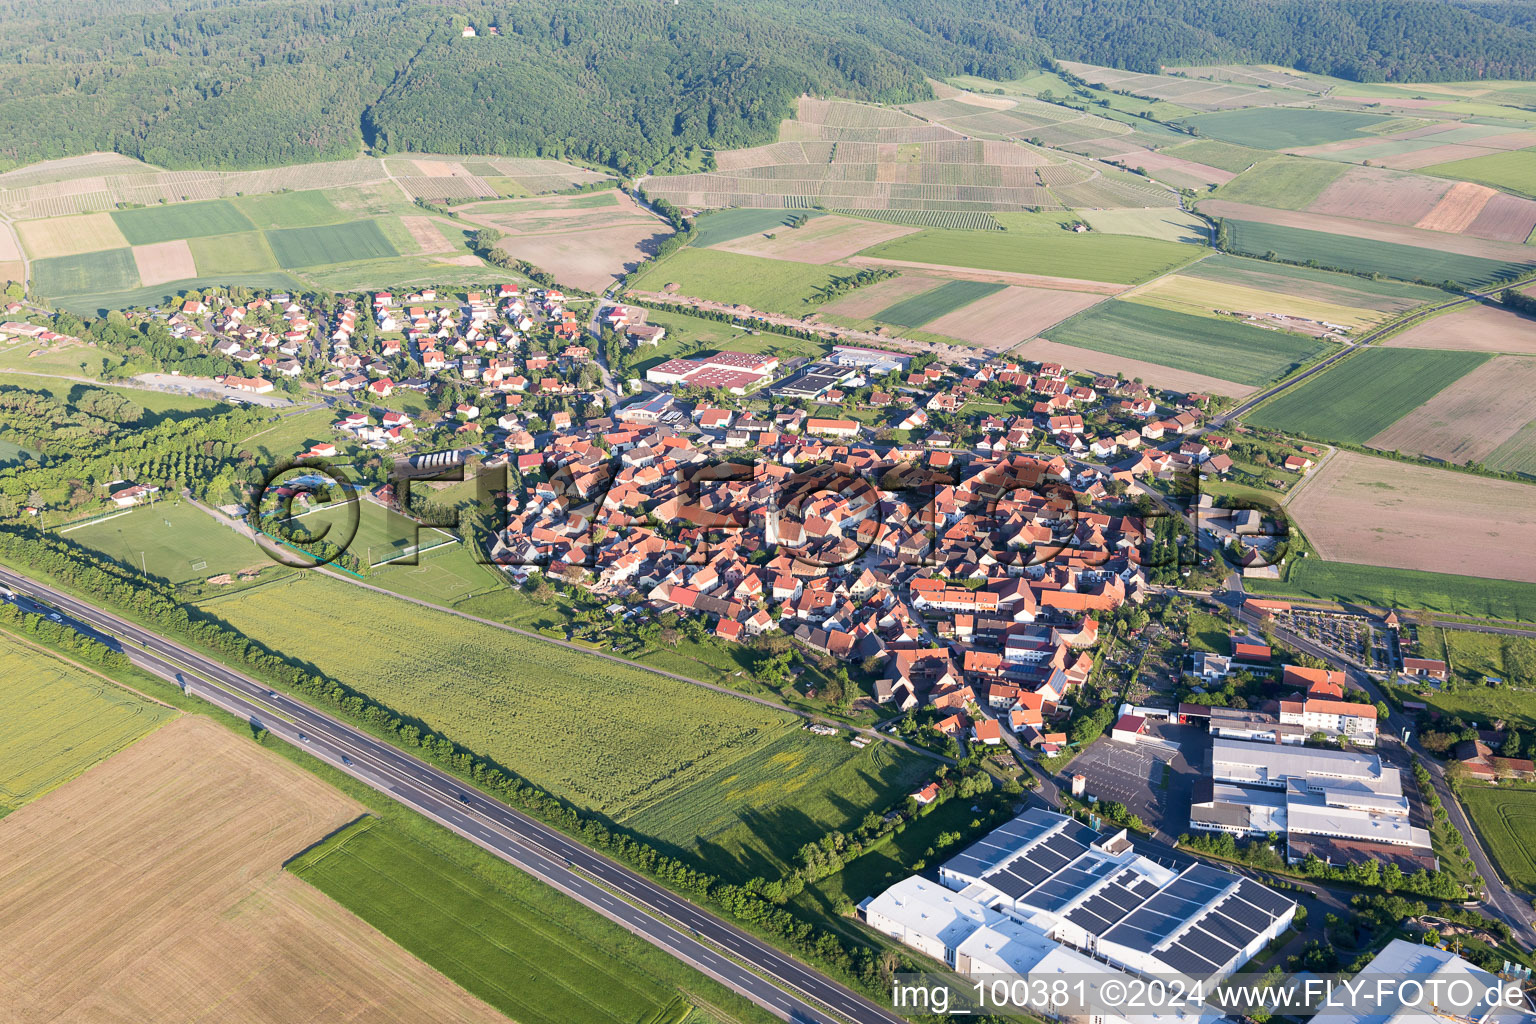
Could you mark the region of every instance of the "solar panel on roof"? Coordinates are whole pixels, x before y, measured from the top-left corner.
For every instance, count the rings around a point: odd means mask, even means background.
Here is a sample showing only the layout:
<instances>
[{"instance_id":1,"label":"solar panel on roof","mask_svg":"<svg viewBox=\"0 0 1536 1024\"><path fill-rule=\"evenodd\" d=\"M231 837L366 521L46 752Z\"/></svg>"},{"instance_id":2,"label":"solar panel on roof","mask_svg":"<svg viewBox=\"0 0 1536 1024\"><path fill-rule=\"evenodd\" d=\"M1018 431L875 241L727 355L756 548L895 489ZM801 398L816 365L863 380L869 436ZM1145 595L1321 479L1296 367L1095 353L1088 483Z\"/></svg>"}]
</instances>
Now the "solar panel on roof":
<instances>
[{"instance_id":1,"label":"solar panel on roof","mask_svg":"<svg viewBox=\"0 0 1536 1024\"><path fill-rule=\"evenodd\" d=\"M1213 973L1217 966L1184 947L1175 945L1159 951L1155 955L1170 968L1176 972L1198 978L1203 978Z\"/></svg>"},{"instance_id":2,"label":"solar panel on roof","mask_svg":"<svg viewBox=\"0 0 1536 1024\"><path fill-rule=\"evenodd\" d=\"M1148 899L1158 891L1158 886L1149 879L1143 877L1139 879L1131 885L1131 889L1144 901Z\"/></svg>"},{"instance_id":3,"label":"solar panel on roof","mask_svg":"<svg viewBox=\"0 0 1536 1024\"><path fill-rule=\"evenodd\" d=\"M1214 936L1200 928L1195 928L1188 931L1181 936L1177 944L1191 949L1203 957L1210 960L1218 966L1228 963L1237 953L1237 948L1223 942Z\"/></svg>"},{"instance_id":4,"label":"solar panel on roof","mask_svg":"<svg viewBox=\"0 0 1536 1024\"><path fill-rule=\"evenodd\" d=\"M1198 904L1208 903L1217 890L1181 876L1168 886L1164 891L1171 896Z\"/></svg>"},{"instance_id":5,"label":"solar panel on roof","mask_svg":"<svg viewBox=\"0 0 1536 1024\"><path fill-rule=\"evenodd\" d=\"M1236 894L1245 901L1262 909L1268 913L1271 919L1278 918L1290 908L1292 901L1253 881L1244 878Z\"/></svg>"},{"instance_id":6,"label":"solar panel on roof","mask_svg":"<svg viewBox=\"0 0 1536 1024\"><path fill-rule=\"evenodd\" d=\"M1069 921L1096 935L1102 934L1110 925L1109 921L1089 910L1086 904L1073 909L1067 916Z\"/></svg>"},{"instance_id":7,"label":"solar panel on roof","mask_svg":"<svg viewBox=\"0 0 1536 1024\"><path fill-rule=\"evenodd\" d=\"M1149 904L1138 910L1127 918L1125 923L1131 926L1159 931L1165 937L1177 929L1182 923L1184 919L1157 912Z\"/></svg>"},{"instance_id":8,"label":"solar panel on roof","mask_svg":"<svg viewBox=\"0 0 1536 1024\"><path fill-rule=\"evenodd\" d=\"M1225 888L1233 882L1242 879L1230 872L1204 864L1193 864L1181 874L1181 878L1217 889Z\"/></svg>"},{"instance_id":9,"label":"solar panel on roof","mask_svg":"<svg viewBox=\"0 0 1536 1024\"><path fill-rule=\"evenodd\" d=\"M1099 896L1114 904L1121 912L1119 916L1123 916L1140 907L1145 901L1137 896L1134 892L1120 884L1112 882L1099 891Z\"/></svg>"},{"instance_id":10,"label":"solar panel on roof","mask_svg":"<svg viewBox=\"0 0 1536 1024\"><path fill-rule=\"evenodd\" d=\"M1240 948L1245 946L1259 932L1248 928L1226 917L1222 914L1213 912L1203 916L1197 924L1200 929L1207 931L1231 945Z\"/></svg>"},{"instance_id":11,"label":"solar panel on roof","mask_svg":"<svg viewBox=\"0 0 1536 1024\"><path fill-rule=\"evenodd\" d=\"M1177 918L1180 922L1185 919L1198 908L1200 904L1184 899L1165 891L1155 896L1145 904L1146 909Z\"/></svg>"},{"instance_id":12,"label":"solar panel on roof","mask_svg":"<svg viewBox=\"0 0 1536 1024\"><path fill-rule=\"evenodd\" d=\"M1107 941L1114 942L1144 952L1150 952L1167 934L1152 928L1137 927L1125 922L1111 929L1103 938Z\"/></svg>"}]
</instances>

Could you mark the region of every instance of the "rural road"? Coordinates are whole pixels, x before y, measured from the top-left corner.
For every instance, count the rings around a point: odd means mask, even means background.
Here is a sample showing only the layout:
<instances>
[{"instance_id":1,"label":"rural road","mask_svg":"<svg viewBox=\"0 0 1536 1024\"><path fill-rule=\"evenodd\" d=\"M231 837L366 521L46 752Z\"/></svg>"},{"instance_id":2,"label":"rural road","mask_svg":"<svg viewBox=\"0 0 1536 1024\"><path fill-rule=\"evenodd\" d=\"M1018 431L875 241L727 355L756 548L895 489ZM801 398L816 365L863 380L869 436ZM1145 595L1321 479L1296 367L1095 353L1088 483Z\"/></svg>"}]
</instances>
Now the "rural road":
<instances>
[{"instance_id":1,"label":"rural road","mask_svg":"<svg viewBox=\"0 0 1536 1024\"><path fill-rule=\"evenodd\" d=\"M0 581L31 600L53 606L77 630L108 639L139 666L305 750L545 882L718 981L788 1022L899 1024L903 1019L657 884L473 788L437 768L183 646L7 568L0 568Z\"/></svg>"}]
</instances>

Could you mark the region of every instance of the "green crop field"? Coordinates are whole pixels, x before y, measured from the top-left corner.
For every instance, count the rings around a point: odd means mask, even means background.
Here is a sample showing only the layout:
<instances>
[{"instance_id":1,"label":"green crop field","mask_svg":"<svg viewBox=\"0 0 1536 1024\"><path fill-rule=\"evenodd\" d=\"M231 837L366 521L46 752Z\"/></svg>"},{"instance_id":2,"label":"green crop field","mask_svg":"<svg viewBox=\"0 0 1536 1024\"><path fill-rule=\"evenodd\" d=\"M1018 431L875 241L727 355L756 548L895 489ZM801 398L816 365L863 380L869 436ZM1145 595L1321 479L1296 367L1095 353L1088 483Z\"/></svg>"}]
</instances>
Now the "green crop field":
<instances>
[{"instance_id":1,"label":"green crop field","mask_svg":"<svg viewBox=\"0 0 1536 1024\"><path fill-rule=\"evenodd\" d=\"M1532 420L1519 429L1483 460L1484 464L1492 469L1519 473L1536 478L1536 420Z\"/></svg>"},{"instance_id":2,"label":"green crop field","mask_svg":"<svg viewBox=\"0 0 1536 1024\"><path fill-rule=\"evenodd\" d=\"M1184 276L1195 277L1345 305L1388 312L1397 312L1444 300L1447 295L1438 289L1389 279L1378 280L1287 264L1217 253L1192 265L1180 273Z\"/></svg>"},{"instance_id":3,"label":"green crop field","mask_svg":"<svg viewBox=\"0 0 1536 1024\"><path fill-rule=\"evenodd\" d=\"M1481 838L1500 871L1511 884L1527 891L1536 890L1536 850L1528 840L1536 829L1536 790L1468 785L1461 787L1459 794Z\"/></svg>"},{"instance_id":4,"label":"green crop field","mask_svg":"<svg viewBox=\"0 0 1536 1024\"><path fill-rule=\"evenodd\" d=\"M1255 163L1273 156L1269 151L1240 146L1212 139L1205 139L1170 147L1166 152L1177 157L1235 173L1240 173Z\"/></svg>"},{"instance_id":5,"label":"green crop field","mask_svg":"<svg viewBox=\"0 0 1536 1024\"><path fill-rule=\"evenodd\" d=\"M1293 387L1245 417L1250 424L1320 439L1362 444L1490 358L1488 353L1401 349L1369 348L1346 358L1308 380Z\"/></svg>"},{"instance_id":6,"label":"green crop field","mask_svg":"<svg viewBox=\"0 0 1536 1024\"><path fill-rule=\"evenodd\" d=\"M786 229L787 222L793 217L800 216L811 218L822 216L822 211L808 211L757 209L729 209L707 212L696 219L696 233L692 246L706 247L733 240L749 235Z\"/></svg>"},{"instance_id":7,"label":"green crop field","mask_svg":"<svg viewBox=\"0 0 1536 1024\"><path fill-rule=\"evenodd\" d=\"M718 250L688 247L643 272L632 284L636 290L661 292L667 283L678 283L680 295L727 303L741 303L760 310L798 315L807 312L812 293L838 276L846 276L855 272L849 268L820 266L744 255Z\"/></svg>"},{"instance_id":8,"label":"green crop field","mask_svg":"<svg viewBox=\"0 0 1536 1024\"><path fill-rule=\"evenodd\" d=\"M199 275L210 276L257 273L277 270L276 259L260 231L246 231L227 235L209 236L189 240L189 246Z\"/></svg>"},{"instance_id":9,"label":"green crop field","mask_svg":"<svg viewBox=\"0 0 1536 1024\"><path fill-rule=\"evenodd\" d=\"M469 992L522 1024L682 1024L692 1018L689 988L714 987L678 961L600 916L580 910L569 898L514 870L488 878L420 842L391 823L369 818L320 844L288 865L289 869Z\"/></svg>"},{"instance_id":10,"label":"green crop field","mask_svg":"<svg viewBox=\"0 0 1536 1024\"><path fill-rule=\"evenodd\" d=\"M1536 149L1525 149L1520 151L1503 152L1421 168L1422 173L1477 182L1536 197Z\"/></svg>"},{"instance_id":11,"label":"green crop field","mask_svg":"<svg viewBox=\"0 0 1536 1024\"><path fill-rule=\"evenodd\" d=\"M338 209L324 192L317 190L306 190L294 192L246 196L235 201L258 229L295 228L331 224L347 220L349 215Z\"/></svg>"},{"instance_id":12,"label":"green crop field","mask_svg":"<svg viewBox=\"0 0 1536 1024\"><path fill-rule=\"evenodd\" d=\"M1231 251L1261 257L1273 252L1278 259L1300 263L1315 261L1317 265L1366 274L1381 274L1407 281L1454 281L1466 285L1486 285L1528 272L1536 257L1517 263L1329 233L1239 220L1227 220Z\"/></svg>"},{"instance_id":13,"label":"green crop field","mask_svg":"<svg viewBox=\"0 0 1536 1024\"><path fill-rule=\"evenodd\" d=\"M1203 114L1185 119L1204 135L1245 146L1263 149L1284 149L1309 146L1367 136L1365 129L1386 120L1385 116L1358 112L1272 107L1260 107Z\"/></svg>"},{"instance_id":14,"label":"green crop field","mask_svg":"<svg viewBox=\"0 0 1536 1024\"><path fill-rule=\"evenodd\" d=\"M66 782L150 731L175 712L117 687L54 656L0 633L0 750L0 817Z\"/></svg>"},{"instance_id":15,"label":"green crop field","mask_svg":"<svg viewBox=\"0 0 1536 1024\"><path fill-rule=\"evenodd\" d=\"M253 224L228 200L221 199L201 202L179 203L112 212L112 217L130 244L139 245L252 230Z\"/></svg>"},{"instance_id":16,"label":"green crop field","mask_svg":"<svg viewBox=\"0 0 1536 1024\"><path fill-rule=\"evenodd\" d=\"M1311 556L1292 562L1283 581L1260 579L1244 580L1244 587L1250 591L1280 597L1289 596L1386 608L1421 609L1441 613L1536 621L1536 584L1327 561Z\"/></svg>"},{"instance_id":17,"label":"green crop field","mask_svg":"<svg viewBox=\"0 0 1536 1024\"><path fill-rule=\"evenodd\" d=\"M1139 283L1178 267L1208 252L1205 248L1157 239L1093 233L1077 234L1068 231L1032 232L1021 236L1011 230L1003 232L952 231L928 229L864 249L862 256L998 271L1034 274L1126 284Z\"/></svg>"},{"instance_id":18,"label":"green crop field","mask_svg":"<svg viewBox=\"0 0 1536 1024\"><path fill-rule=\"evenodd\" d=\"M374 221L356 221L336 225L268 230L266 235L280 266L287 268L307 267L400 255Z\"/></svg>"},{"instance_id":19,"label":"green crop field","mask_svg":"<svg viewBox=\"0 0 1536 1024\"><path fill-rule=\"evenodd\" d=\"M58 529L68 540L93 549L121 563L180 584L267 563L271 559L251 541L188 503L170 501L134 508L113 517Z\"/></svg>"},{"instance_id":20,"label":"green crop field","mask_svg":"<svg viewBox=\"0 0 1536 1024\"><path fill-rule=\"evenodd\" d=\"M1292 157L1276 157L1258 164L1217 189L1215 195L1222 199L1284 209L1301 210L1314 201L1325 188L1343 174L1346 168L1343 164Z\"/></svg>"},{"instance_id":21,"label":"green crop field","mask_svg":"<svg viewBox=\"0 0 1536 1024\"><path fill-rule=\"evenodd\" d=\"M130 248L119 248L71 256L53 257L34 261L31 265L32 286L35 291L49 298L90 292L116 292L135 288L139 283L137 267Z\"/></svg>"},{"instance_id":22,"label":"green crop field","mask_svg":"<svg viewBox=\"0 0 1536 1024\"><path fill-rule=\"evenodd\" d=\"M789 715L733 697L400 601L309 572L201 603L201 607L252 638L353 686L562 797L609 814L629 813L681 789L777 739L794 721Z\"/></svg>"},{"instance_id":23,"label":"green crop field","mask_svg":"<svg viewBox=\"0 0 1536 1024\"><path fill-rule=\"evenodd\" d=\"M969 281L951 281L897 303L872 315L874 320L905 327L918 327L1003 289L1003 284Z\"/></svg>"},{"instance_id":24,"label":"green crop field","mask_svg":"<svg viewBox=\"0 0 1536 1024\"><path fill-rule=\"evenodd\" d=\"M1327 351L1332 346L1319 340L1250 327L1237 322L1189 314L1133 302L1110 300L1084 311L1043 333L1049 340L1081 348L1134 358L1249 385L1261 385L1275 381Z\"/></svg>"},{"instance_id":25,"label":"green crop field","mask_svg":"<svg viewBox=\"0 0 1536 1024\"><path fill-rule=\"evenodd\" d=\"M222 274L217 276L192 278L150 286L141 286L119 291L91 291L54 297L49 301L59 308L84 315L102 315L109 310L162 305L173 301L191 290L238 285L256 289L275 290L293 290L301 287L301 282L286 273L268 272L244 274Z\"/></svg>"},{"instance_id":26,"label":"green crop field","mask_svg":"<svg viewBox=\"0 0 1536 1024\"><path fill-rule=\"evenodd\" d=\"M679 850L702 856L712 870L745 881L755 876L777 877L790 867L796 850L832 830L852 831L868 811L887 809L923 783L935 767L930 761L877 742L862 752L848 743L846 737L822 737L797 729L619 823Z\"/></svg>"}]
</instances>

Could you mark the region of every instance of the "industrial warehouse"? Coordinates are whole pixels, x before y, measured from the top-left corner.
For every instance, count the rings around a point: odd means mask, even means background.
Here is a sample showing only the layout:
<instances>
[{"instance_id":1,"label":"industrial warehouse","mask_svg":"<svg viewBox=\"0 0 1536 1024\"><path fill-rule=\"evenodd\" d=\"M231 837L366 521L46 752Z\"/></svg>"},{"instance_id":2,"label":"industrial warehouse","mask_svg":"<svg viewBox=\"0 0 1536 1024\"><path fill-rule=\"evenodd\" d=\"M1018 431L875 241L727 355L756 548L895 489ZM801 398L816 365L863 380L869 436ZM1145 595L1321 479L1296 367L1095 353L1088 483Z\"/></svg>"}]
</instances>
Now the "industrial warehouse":
<instances>
[{"instance_id":1,"label":"industrial warehouse","mask_svg":"<svg viewBox=\"0 0 1536 1024\"><path fill-rule=\"evenodd\" d=\"M1379 755L1339 750L1304 748L1212 736L1210 777L1196 781L1191 803L1190 828L1252 837L1275 833L1286 837L1288 859L1295 864L1312 853L1329 862L1348 862L1368 857L1395 862L1407 870L1437 867L1429 831L1411 824L1409 801L1403 792L1399 769L1384 766Z\"/></svg>"},{"instance_id":2,"label":"industrial warehouse","mask_svg":"<svg viewBox=\"0 0 1536 1024\"><path fill-rule=\"evenodd\" d=\"M1176 870L1135 852L1124 830L1107 836L1065 815L1032 807L940 867L940 885L914 875L860 904L861 916L873 927L967 975L1001 972L1033 977L1048 974L1176 976L1209 982L1225 979L1289 926L1297 904L1253 881L1200 863Z\"/></svg>"}]
</instances>

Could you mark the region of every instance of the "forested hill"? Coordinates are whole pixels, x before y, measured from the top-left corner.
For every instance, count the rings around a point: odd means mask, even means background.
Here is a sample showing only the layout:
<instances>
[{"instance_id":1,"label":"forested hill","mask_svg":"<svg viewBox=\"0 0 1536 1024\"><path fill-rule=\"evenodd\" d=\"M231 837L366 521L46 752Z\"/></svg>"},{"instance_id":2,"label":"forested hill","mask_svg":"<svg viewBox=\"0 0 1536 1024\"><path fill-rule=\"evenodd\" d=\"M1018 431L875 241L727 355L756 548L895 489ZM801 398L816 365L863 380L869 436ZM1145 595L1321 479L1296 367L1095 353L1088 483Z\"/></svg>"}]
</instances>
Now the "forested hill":
<instances>
[{"instance_id":1,"label":"forested hill","mask_svg":"<svg viewBox=\"0 0 1536 1024\"><path fill-rule=\"evenodd\" d=\"M0 0L0 163L6 165L106 148L169 167L253 167L349 156L368 144L380 150L584 156L632 171L691 144L727 147L766 142L801 92L900 102L929 95L925 77L969 73L1004 79L1026 73L1051 56L1145 70L1164 62L1263 61L1357 79L1536 78L1536 34L1515 0L1451 3L1444 0L680 0L440 0Z\"/></svg>"}]
</instances>

